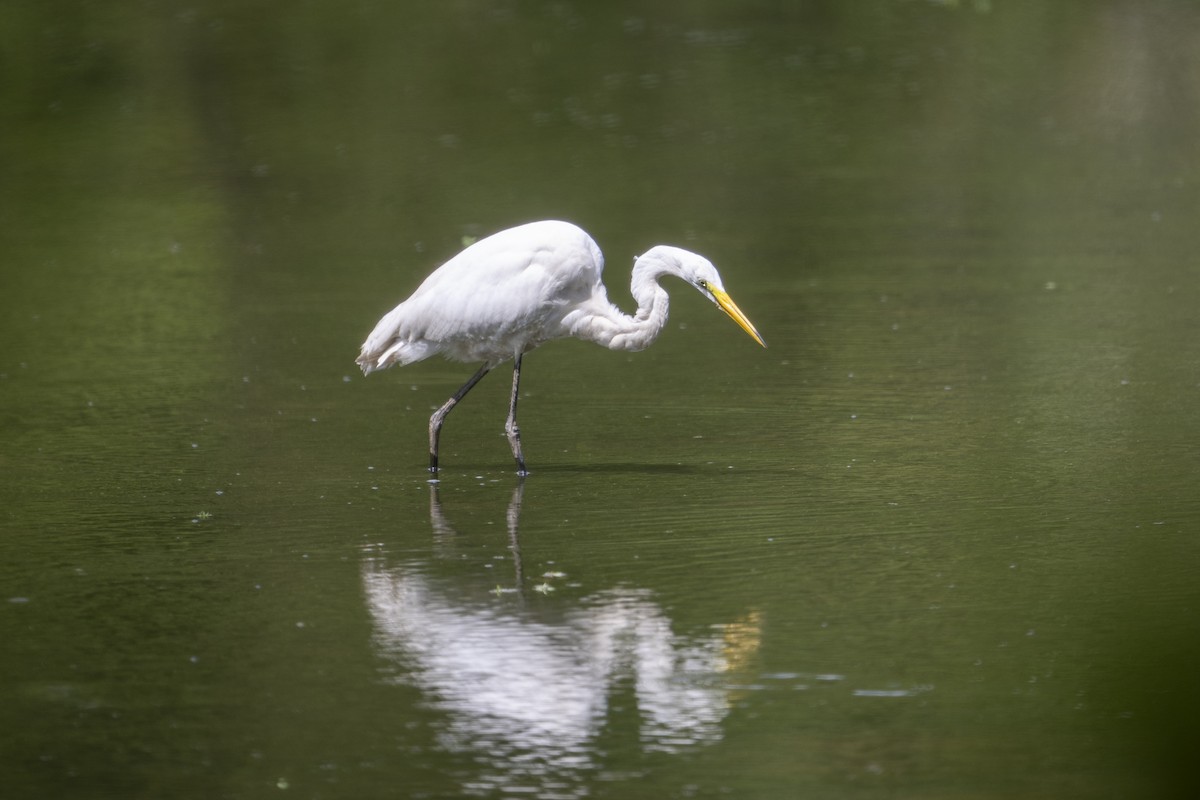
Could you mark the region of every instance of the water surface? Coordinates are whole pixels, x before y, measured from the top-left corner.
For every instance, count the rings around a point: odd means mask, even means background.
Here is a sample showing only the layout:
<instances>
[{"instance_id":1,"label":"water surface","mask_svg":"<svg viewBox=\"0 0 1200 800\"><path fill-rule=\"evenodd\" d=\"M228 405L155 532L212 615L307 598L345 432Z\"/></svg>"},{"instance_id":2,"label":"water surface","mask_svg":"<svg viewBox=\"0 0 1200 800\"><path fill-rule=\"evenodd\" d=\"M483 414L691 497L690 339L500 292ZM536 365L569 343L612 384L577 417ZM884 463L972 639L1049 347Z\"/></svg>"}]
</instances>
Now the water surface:
<instances>
[{"instance_id":1,"label":"water surface","mask_svg":"<svg viewBox=\"0 0 1200 800\"><path fill-rule=\"evenodd\" d=\"M1195 795L1197 477L1200 461L1197 231L1196 13L1189 3L881 3L687 8L480 5L396 11L359 4L304 8L226 4L71 11L48 4L7 10L0 138L0 600L0 769L8 797L1186 797ZM352 359L373 322L470 237L541 217L570 218L592 231L608 255L610 296L628 308L628 261L659 241L705 253L771 346L763 351L695 293L676 285L668 330L646 353L621 355L578 342L554 343L525 358L521 426L532 476L517 480L502 431L509 380L503 369L483 382L446 423L439 483L424 473L427 417L475 368L438 360L362 379Z\"/></svg>"}]
</instances>

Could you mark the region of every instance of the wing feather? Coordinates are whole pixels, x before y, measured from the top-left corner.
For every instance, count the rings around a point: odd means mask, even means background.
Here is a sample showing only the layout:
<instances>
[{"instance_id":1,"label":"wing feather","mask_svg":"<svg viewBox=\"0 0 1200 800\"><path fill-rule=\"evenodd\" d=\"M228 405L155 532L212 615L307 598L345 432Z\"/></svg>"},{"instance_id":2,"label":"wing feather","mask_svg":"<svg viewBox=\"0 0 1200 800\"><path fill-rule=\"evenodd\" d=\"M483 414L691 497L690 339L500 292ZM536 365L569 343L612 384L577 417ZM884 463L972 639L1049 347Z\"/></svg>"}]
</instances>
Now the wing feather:
<instances>
[{"instance_id":1,"label":"wing feather","mask_svg":"<svg viewBox=\"0 0 1200 800\"><path fill-rule=\"evenodd\" d=\"M383 317L368 337L357 360L366 371L417 361L439 352L458 360L499 362L565 333L560 322L571 309L588 300L601 284L603 258L594 242L585 232L570 223L550 221L519 226L480 240L453 257L429 276L409 298Z\"/></svg>"}]
</instances>

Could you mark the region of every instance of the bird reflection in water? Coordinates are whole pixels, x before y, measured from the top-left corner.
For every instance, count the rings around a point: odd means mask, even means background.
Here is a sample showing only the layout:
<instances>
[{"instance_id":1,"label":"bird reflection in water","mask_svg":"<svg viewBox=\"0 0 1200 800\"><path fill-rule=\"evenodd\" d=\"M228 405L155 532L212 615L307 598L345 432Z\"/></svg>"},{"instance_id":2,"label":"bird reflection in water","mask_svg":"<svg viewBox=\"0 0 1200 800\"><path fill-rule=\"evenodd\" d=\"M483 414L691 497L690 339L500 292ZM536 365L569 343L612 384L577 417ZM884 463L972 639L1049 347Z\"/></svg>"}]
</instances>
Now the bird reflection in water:
<instances>
[{"instance_id":1,"label":"bird reflection in water","mask_svg":"<svg viewBox=\"0 0 1200 800\"><path fill-rule=\"evenodd\" d=\"M761 617L753 610L734 622L714 625L701 635L679 635L649 590L623 587L597 591L548 620L490 593L465 594L460 586L428 575L418 563L392 564L374 547L363 561L362 576L379 652L397 667L395 682L420 687L432 704L446 714L438 732L439 745L447 752L468 755L480 771L464 781L464 792L484 794L513 790L537 797L575 797L585 795L588 777L607 765L596 743L616 715L637 714L637 740L627 746L645 752L673 753L718 741L746 669L761 643ZM524 486L518 483L508 509L508 536L519 594L523 578L517 529ZM443 548L455 532L443 514L436 487L431 488L431 520ZM631 730L627 719L618 728Z\"/></svg>"}]
</instances>

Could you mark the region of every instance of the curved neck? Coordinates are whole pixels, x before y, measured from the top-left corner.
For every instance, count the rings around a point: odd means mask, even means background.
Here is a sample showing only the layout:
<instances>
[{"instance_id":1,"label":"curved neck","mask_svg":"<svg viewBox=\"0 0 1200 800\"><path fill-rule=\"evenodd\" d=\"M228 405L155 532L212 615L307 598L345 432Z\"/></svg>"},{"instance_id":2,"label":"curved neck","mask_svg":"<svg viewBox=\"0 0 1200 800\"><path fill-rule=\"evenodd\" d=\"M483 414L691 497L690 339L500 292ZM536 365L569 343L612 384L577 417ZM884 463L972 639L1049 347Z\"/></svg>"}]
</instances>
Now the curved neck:
<instances>
[{"instance_id":1,"label":"curved neck","mask_svg":"<svg viewBox=\"0 0 1200 800\"><path fill-rule=\"evenodd\" d=\"M637 310L632 318L626 317L630 322L629 328L623 334L620 346L609 345L611 349L641 350L653 343L660 334L666 323L669 311L669 295L658 282L660 278L675 272L663 261L648 254L638 257L633 267L630 286L632 295L637 304Z\"/></svg>"},{"instance_id":2,"label":"curved neck","mask_svg":"<svg viewBox=\"0 0 1200 800\"><path fill-rule=\"evenodd\" d=\"M614 350L639 351L653 343L662 331L668 318L669 296L657 281L665 275L679 275L678 259L670 252L673 248L659 246L652 249L635 261L630 282L631 292L637 304L637 310L633 316L625 314L604 296L594 297L594 302L584 313L572 314L565 320L571 335L597 343Z\"/></svg>"}]
</instances>

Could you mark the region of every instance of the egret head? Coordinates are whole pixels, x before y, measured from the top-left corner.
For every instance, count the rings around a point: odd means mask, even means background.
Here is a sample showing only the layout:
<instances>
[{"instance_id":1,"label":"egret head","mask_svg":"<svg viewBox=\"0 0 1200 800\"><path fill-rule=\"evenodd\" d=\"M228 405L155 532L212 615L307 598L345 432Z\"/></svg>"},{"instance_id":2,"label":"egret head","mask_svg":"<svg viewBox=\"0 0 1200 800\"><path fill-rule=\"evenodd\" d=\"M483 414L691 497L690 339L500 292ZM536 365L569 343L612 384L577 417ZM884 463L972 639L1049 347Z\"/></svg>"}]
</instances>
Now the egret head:
<instances>
[{"instance_id":1,"label":"egret head","mask_svg":"<svg viewBox=\"0 0 1200 800\"><path fill-rule=\"evenodd\" d=\"M762 346L767 346L751 322L737 306L724 289L721 278L716 268L707 258L687 250L670 246L660 245L653 248L639 258L638 262L654 262L663 273L675 275L690 284L727 314L748 334Z\"/></svg>"}]
</instances>

